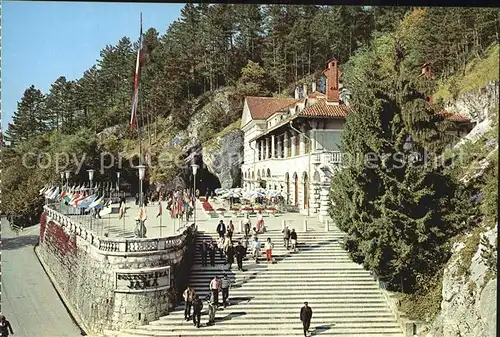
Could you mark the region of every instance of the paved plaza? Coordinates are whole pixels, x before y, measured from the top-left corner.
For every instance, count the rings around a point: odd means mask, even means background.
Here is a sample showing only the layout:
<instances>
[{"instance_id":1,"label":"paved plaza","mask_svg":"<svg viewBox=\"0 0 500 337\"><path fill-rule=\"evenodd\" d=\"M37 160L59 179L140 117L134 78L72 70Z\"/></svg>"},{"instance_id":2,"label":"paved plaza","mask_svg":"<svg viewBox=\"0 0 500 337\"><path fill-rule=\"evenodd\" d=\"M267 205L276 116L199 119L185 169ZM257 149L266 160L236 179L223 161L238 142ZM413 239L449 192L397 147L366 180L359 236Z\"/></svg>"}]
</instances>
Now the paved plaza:
<instances>
[{"instance_id":1,"label":"paved plaza","mask_svg":"<svg viewBox=\"0 0 500 337\"><path fill-rule=\"evenodd\" d=\"M134 238L135 221L139 213L139 206L136 205L133 198L128 198L126 204L126 215L121 219L119 219L119 203L112 204L113 212L98 219L93 218L91 221L91 215L69 215L82 223L86 228L90 229L100 235L107 233L109 237ZM147 212L147 219L145 223L147 230L146 237L151 238L156 237L173 236L179 234L187 222L184 220L171 218L169 213L166 209L166 203L162 201L162 215L157 217L159 209L158 202L148 204L146 208ZM297 232L302 232L304 228L304 221L307 220L307 231L325 231L325 225L318 220L316 216L308 216L297 213L279 213L275 215L265 215L264 220L265 224L269 231L281 231L284 220L290 228L295 228ZM209 217L202 209L201 204L198 200L196 208L196 221L198 225L198 229L202 231L214 231L219 219L223 219L226 224L232 219L235 226L235 231L239 232L239 223L243 219L243 215L236 216L232 214L216 215ZM221 198L211 199L209 201L213 208L216 209L223 206L223 202ZM72 212L70 207L62 206L61 211L66 214L70 214ZM250 216L252 226L257 223L256 214ZM192 222L194 218L189 219Z\"/></svg>"}]
</instances>

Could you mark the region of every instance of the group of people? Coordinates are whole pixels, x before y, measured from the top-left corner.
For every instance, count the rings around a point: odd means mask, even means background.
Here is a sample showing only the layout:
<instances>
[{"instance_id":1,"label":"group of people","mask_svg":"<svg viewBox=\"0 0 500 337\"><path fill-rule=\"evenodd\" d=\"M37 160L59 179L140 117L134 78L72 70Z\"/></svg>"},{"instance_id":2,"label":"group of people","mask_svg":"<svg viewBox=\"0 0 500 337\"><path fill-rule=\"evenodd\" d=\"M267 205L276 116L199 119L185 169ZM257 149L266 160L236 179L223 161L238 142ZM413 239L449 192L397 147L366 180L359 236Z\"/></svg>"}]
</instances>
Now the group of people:
<instances>
[{"instance_id":1,"label":"group of people","mask_svg":"<svg viewBox=\"0 0 500 337\"><path fill-rule=\"evenodd\" d=\"M287 225L282 231L283 235L284 245L288 251L291 248L293 252L296 252L297 248L296 249L297 241L297 234L293 228L290 230Z\"/></svg>"},{"instance_id":2,"label":"group of people","mask_svg":"<svg viewBox=\"0 0 500 337\"><path fill-rule=\"evenodd\" d=\"M210 293L206 298L208 305L208 319L207 326L215 324L215 318L217 309L221 306L219 302L219 291L222 295L222 307L226 308L229 304L228 300L229 296L229 290L231 286L231 282L228 278L226 273L220 279L217 275L211 280L209 285ZM201 321L201 316L203 308L203 302L192 287L187 287L183 295L185 303L184 319L189 322L192 318L193 325L200 329ZM308 302L304 302L304 306L300 309L300 317L303 327L304 336L307 336L309 332L312 315L312 309L309 307Z\"/></svg>"},{"instance_id":3,"label":"group of people","mask_svg":"<svg viewBox=\"0 0 500 337\"><path fill-rule=\"evenodd\" d=\"M224 260L224 264L228 264L228 269L231 270L235 257L238 265L238 270L243 271L243 260L246 255L246 247L239 241L235 244L233 241L234 225L231 220L227 227L221 219L217 227L217 232L219 236L217 241L206 242L208 240L203 240L200 249L202 260L202 266L207 266L207 257L210 257L210 266L215 266L215 257L218 250L220 258Z\"/></svg>"},{"instance_id":4,"label":"group of people","mask_svg":"<svg viewBox=\"0 0 500 337\"><path fill-rule=\"evenodd\" d=\"M207 325L211 325L215 324L215 315L217 310L221 305L219 302L219 291L222 295L222 306L226 308L229 304L228 300L229 296L229 290L232 282L228 279L227 274L224 274L222 278L215 276L210 282L209 286L210 294L205 298L208 303L208 320ZM187 287L183 295L185 303L184 317L186 321L193 320L193 325L199 328L201 323L201 315L203 307L203 303L193 288Z\"/></svg>"},{"instance_id":5,"label":"group of people","mask_svg":"<svg viewBox=\"0 0 500 337\"><path fill-rule=\"evenodd\" d=\"M236 258L239 271L243 271L243 260L247 254L247 249L249 244L248 240L249 222L245 227L245 242L237 241L235 245L233 239L234 225L231 219L227 227L221 219L217 226L216 230L219 236L217 241L213 240L209 243L205 239L201 244L200 250L202 258L202 266L207 266L207 258L210 258L210 265L215 267L215 257L218 250L221 260L224 260L224 264L228 264L228 270L231 270L235 258ZM252 256L258 264L261 250L261 243L258 238L256 228L254 228L253 240L251 242ZM266 257L268 263L273 263L275 260L271 254L275 244L268 237L264 245ZM292 241L292 249L295 250L297 237L294 230L290 231L286 228L287 237L286 246L288 250L288 242Z\"/></svg>"}]
</instances>

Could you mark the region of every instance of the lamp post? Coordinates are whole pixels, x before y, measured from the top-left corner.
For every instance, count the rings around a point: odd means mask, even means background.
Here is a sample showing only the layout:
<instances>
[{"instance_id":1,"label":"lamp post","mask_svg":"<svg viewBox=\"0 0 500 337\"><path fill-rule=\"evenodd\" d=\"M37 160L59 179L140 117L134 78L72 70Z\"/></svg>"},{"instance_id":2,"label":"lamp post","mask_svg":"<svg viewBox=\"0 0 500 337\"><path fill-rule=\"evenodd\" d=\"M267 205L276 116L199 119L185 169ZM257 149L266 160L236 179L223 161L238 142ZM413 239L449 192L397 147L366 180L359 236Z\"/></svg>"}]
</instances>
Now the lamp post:
<instances>
[{"instance_id":1,"label":"lamp post","mask_svg":"<svg viewBox=\"0 0 500 337\"><path fill-rule=\"evenodd\" d=\"M91 190L93 186L92 182L94 177L95 170L91 169L90 169L88 170L87 170L89 178L90 184L90 185Z\"/></svg>"},{"instance_id":2,"label":"lamp post","mask_svg":"<svg viewBox=\"0 0 500 337\"><path fill-rule=\"evenodd\" d=\"M92 183L94 176L95 170L91 169L87 170L89 178L90 184L90 188L92 188ZM90 215L90 229L92 232L92 219L93 215L91 213ZM92 190L91 191L92 193Z\"/></svg>"},{"instance_id":3,"label":"lamp post","mask_svg":"<svg viewBox=\"0 0 500 337\"><path fill-rule=\"evenodd\" d=\"M68 170L66 171L65 172L66 184L68 188L69 186L70 171Z\"/></svg>"},{"instance_id":4,"label":"lamp post","mask_svg":"<svg viewBox=\"0 0 500 337\"><path fill-rule=\"evenodd\" d=\"M121 172L119 171L116 172L117 180L117 192L119 192L119 186L120 176Z\"/></svg>"},{"instance_id":5,"label":"lamp post","mask_svg":"<svg viewBox=\"0 0 500 337\"><path fill-rule=\"evenodd\" d=\"M191 167L192 167L193 177L193 188L195 195L195 197L193 205L193 217L195 225L196 228L196 179L197 171L199 167L200 166L196 164L192 164Z\"/></svg>"}]
</instances>

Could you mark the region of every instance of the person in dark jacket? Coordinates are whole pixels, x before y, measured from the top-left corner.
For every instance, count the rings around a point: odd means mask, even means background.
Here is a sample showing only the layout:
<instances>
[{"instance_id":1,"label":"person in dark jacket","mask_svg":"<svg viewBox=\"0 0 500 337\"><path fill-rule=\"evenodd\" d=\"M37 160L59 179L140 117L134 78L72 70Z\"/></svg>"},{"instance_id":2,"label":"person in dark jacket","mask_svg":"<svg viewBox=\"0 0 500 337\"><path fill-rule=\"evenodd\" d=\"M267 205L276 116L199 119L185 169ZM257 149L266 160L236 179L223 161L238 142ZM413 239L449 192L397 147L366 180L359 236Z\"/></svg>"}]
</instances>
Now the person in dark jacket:
<instances>
[{"instance_id":1,"label":"person in dark jacket","mask_svg":"<svg viewBox=\"0 0 500 337\"><path fill-rule=\"evenodd\" d=\"M215 242L211 242L209 246L208 251L210 258L210 262L211 266L215 267L215 256L217 247Z\"/></svg>"},{"instance_id":2,"label":"person in dark jacket","mask_svg":"<svg viewBox=\"0 0 500 337\"><path fill-rule=\"evenodd\" d=\"M243 260L246 255L247 249L242 245L240 241L239 240L235 248L235 253L237 261L239 271L243 271L243 267L242 264Z\"/></svg>"},{"instance_id":3,"label":"person in dark jacket","mask_svg":"<svg viewBox=\"0 0 500 337\"><path fill-rule=\"evenodd\" d=\"M304 306L301 308L300 315L300 319L302 322L303 326L304 336L306 336L309 331L310 323L312 316L312 309L308 306L308 302L304 302Z\"/></svg>"},{"instance_id":4,"label":"person in dark jacket","mask_svg":"<svg viewBox=\"0 0 500 337\"><path fill-rule=\"evenodd\" d=\"M203 307L203 303L197 294L195 297L193 303L193 325L197 327L198 328L200 327L201 317L201 315Z\"/></svg>"},{"instance_id":5,"label":"person in dark jacket","mask_svg":"<svg viewBox=\"0 0 500 337\"><path fill-rule=\"evenodd\" d=\"M232 243L229 243L226 250L226 257L228 265L228 270L231 270L232 265L234 262L235 249L234 248Z\"/></svg>"},{"instance_id":6,"label":"person in dark jacket","mask_svg":"<svg viewBox=\"0 0 500 337\"><path fill-rule=\"evenodd\" d=\"M297 238L297 232L296 234L295 229L292 228L292 230L290 234L291 247L294 252L296 252Z\"/></svg>"},{"instance_id":7,"label":"person in dark jacket","mask_svg":"<svg viewBox=\"0 0 500 337\"><path fill-rule=\"evenodd\" d=\"M207 240L203 240L202 244L200 246L200 251L202 259L202 266L207 266L207 257L209 250L209 246L206 241Z\"/></svg>"},{"instance_id":8,"label":"person in dark jacket","mask_svg":"<svg viewBox=\"0 0 500 337\"><path fill-rule=\"evenodd\" d=\"M9 336L9 331L10 333L10 334L14 334L10 322L4 317L6 316L1 316L0 321L0 336Z\"/></svg>"},{"instance_id":9,"label":"person in dark jacket","mask_svg":"<svg viewBox=\"0 0 500 337\"><path fill-rule=\"evenodd\" d=\"M226 231L226 227L222 219L219 223L216 230L219 235L220 238L224 238Z\"/></svg>"}]
</instances>

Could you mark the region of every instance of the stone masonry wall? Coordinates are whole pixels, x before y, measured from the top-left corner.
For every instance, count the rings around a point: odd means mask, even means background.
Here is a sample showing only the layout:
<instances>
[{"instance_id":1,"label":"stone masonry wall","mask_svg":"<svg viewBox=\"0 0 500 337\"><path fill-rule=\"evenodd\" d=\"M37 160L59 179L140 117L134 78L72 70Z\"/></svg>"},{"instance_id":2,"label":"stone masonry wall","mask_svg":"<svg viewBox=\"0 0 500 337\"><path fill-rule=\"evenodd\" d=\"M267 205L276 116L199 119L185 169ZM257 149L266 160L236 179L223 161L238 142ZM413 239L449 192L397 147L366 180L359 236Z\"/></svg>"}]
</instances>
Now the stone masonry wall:
<instances>
[{"instance_id":1,"label":"stone masonry wall","mask_svg":"<svg viewBox=\"0 0 500 337\"><path fill-rule=\"evenodd\" d=\"M54 221L44 213L41 220L39 255L54 277L68 303L85 329L90 334L99 334L106 330L117 330L147 323L164 315L177 304L188 277L191 265L194 246L194 234L190 229L186 229L184 243L178 247L160 251L140 252L112 252L102 251L80 236L68 232L67 228ZM116 270L138 274L155 272L153 268L170 266L170 287L150 288L131 292L117 290L117 282Z\"/></svg>"}]
</instances>

